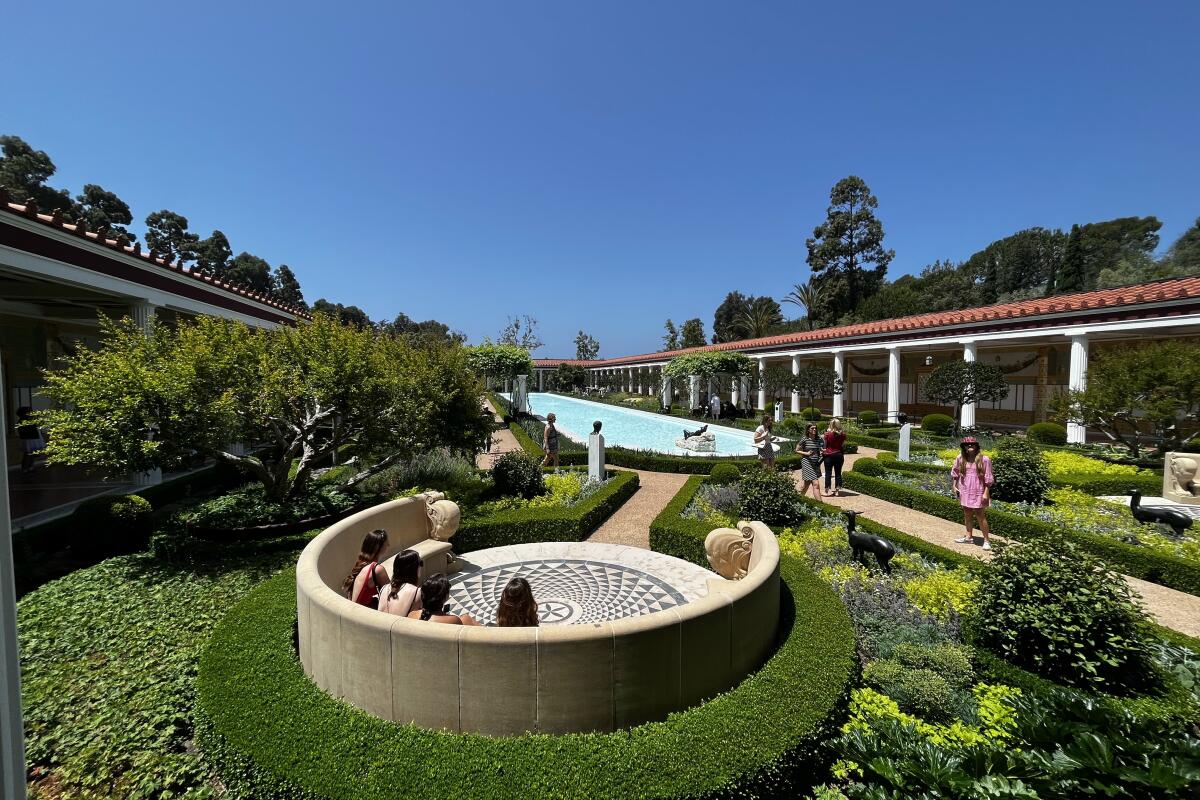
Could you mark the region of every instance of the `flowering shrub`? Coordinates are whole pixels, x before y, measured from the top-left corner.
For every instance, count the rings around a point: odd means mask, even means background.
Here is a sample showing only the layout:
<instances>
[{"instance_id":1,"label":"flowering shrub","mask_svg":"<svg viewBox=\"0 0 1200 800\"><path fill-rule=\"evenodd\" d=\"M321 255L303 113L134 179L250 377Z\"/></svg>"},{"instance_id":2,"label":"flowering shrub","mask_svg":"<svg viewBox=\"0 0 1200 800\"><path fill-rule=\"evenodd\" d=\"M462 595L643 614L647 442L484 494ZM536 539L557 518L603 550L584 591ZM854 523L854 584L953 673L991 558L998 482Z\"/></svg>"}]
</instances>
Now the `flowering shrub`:
<instances>
[{"instance_id":1,"label":"flowering shrub","mask_svg":"<svg viewBox=\"0 0 1200 800\"><path fill-rule=\"evenodd\" d=\"M911 727L915 733L942 747L962 748L1010 741L1017 726L1017 717L1012 701L1021 695L1021 690L1009 686L978 683L972 690L977 710L977 724L970 725L957 720L947 725L932 724L918 717L901 711L895 700L870 688L857 689L852 693L849 719L842 729L846 734L856 730L869 730L881 720L890 719Z\"/></svg>"},{"instance_id":2,"label":"flowering shrub","mask_svg":"<svg viewBox=\"0 0 1200 800\"><path fill-rule=\"evenodd\" d=\"M1051 479L1061 480L1071 475L1110 476L1114 477L1135 475L1141 472L1138 468L1128 465L1115 464L1068 451L1056 450L1044 450L1043 455L1049 467Z\"/></svg>"},{"instance_id":3,"label":"flowering shrub","mask_svg":"<svg viewBox=\"0 0 1200 800\"><path fill-rule=\"evenodd\" d=\"M740 504L740 494L737 484L722 484L704 483L697 491L693 499L682 513L683 517L701 520L715 527L733 527L737 524Z\"/></svg>"},{"instance_id":4,"label":"flowering shrub","mask_svg":"<svg viewBox=\"0 0 1200 800\"><path fill-rule=\"evenodd\" d=\"M967 612L978 586L978 580L959 570L951 571L936 570L917 577L911 578L903 583L903 589L909 601L922 612L943 619L947 618L951 613L961 615Z\"/></svg>"}]
</instances>

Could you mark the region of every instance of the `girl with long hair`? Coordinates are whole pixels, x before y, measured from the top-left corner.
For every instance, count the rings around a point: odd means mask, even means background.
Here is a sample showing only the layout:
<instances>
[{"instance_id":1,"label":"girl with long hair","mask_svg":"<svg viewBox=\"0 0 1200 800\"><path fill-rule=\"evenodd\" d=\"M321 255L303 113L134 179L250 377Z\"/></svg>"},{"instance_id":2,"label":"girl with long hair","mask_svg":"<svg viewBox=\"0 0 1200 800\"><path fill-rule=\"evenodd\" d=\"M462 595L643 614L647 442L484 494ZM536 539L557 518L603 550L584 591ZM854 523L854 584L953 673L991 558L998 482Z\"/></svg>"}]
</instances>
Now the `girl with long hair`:
<instances>
[{"instance_id":1,"label":"girl with long hair","mask_svg":"<svg viewBox=\"0 0 1200 800\"><path fill-rule=\"evenodd\" d=\"M387 572L379 563L386 549L388 538L387 532L381 529L371 530L364 538L359 554L351 571L344 581L342 587L345 596L357 603L372 608L376 606L379 589L390 581Z\"/></svg>"},{"instance_id":2,"label":"girl with long hair","mask_svg":"<svg viewBox=\"0 0 1200 800\"><path fill-rule=\"evenodd\" d=\"M420 589L422 600L421 608L412 610L407 614L407 618L446 624L476 626L480 624L468 614L456 615L449 612L447 601L449 597L450 583L444 575L439 574L426 579L422 584Z\"/></svg>"},{"instance_id":3,"label":"girl with long hair","mask_svg":"<svg viewBox=\"0 0 1200 800\"><path fill-rule=\"evenodd\" d=\"M405 549L393 559L391 583L380 592L378 608L381 611L399 616L406 616L415 608L420 608L422 601L421 591L418 587L420 569L423 564L419 554L414 549Z\"/></svg>"},{"instance_id":4,"label":"girl with long hair","mask_svg":"<svg viewBox=\"0 0 1200 800\"><path fill-rule=\"evenodd\" d=\"M830 421L827 429L823 436L824 446L822 451L824 466L824 496L841 495L842 481L842 468L844 464L844 445L846 437L842 430L841 420L834 416ZM831 482L835 490L831 492Z\"/></svg>"},{"instance_id":5,"label":"girl with long hair","mask_svg":"<svg viewBox=\"0 0 1200 800\"><path fill-rule=\"evenodd\" d=\"M502 593L497 611L497 622L500 627L535 627L539 625L538 605L533 595L530 585L527 580L521 577L513 577L508 583Z\"/></svg>"},{"instance_id":6,"label":"girl with long hair","mask_svg":"<svg viewBox=\"0 0 1200 800\"><path fill-rule=\"evenodd\" d=\"M804 437L795 447L795 453L801 454L801 475L803 482L802 494L807 494L811 486L813 499L820 500L819 485L822 452L825 445L818 432L818 426L814 423L810 423L806 426Z\"/></svg>"},{"instance_id":7,"label":"girl with long hair","mask_svg":"<svg viewBox=\"0 0 1200 800\"><path fill-rule=\"evenodd\" d=\"M990 490L994 482L992 465L989 457L982 454L978 440L969 436L963 439L960 446L960 455L956 457L951 473L954 493L958 497L963 510L966 535L954 541L961 544L974 543L974 529L976 519L983 538L983 550L990 550L990 531L985 509L990 505Z\"/></svg>"}]
</instances>

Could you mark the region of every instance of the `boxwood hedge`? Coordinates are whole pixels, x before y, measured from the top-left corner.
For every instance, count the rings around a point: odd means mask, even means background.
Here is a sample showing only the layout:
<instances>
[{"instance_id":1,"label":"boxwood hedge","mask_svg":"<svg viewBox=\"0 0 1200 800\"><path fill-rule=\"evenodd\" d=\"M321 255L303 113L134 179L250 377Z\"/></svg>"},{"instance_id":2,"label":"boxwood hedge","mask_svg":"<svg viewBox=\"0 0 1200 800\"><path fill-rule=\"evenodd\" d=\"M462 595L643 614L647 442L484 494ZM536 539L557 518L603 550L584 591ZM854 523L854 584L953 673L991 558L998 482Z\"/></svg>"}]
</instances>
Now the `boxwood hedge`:
<instances>
[{"instance_id":1,"label":"boxwood hedge","mask_svg":"<svg viewBox=\"0 0 1200 800\"><path fill-rule=\"evenodd\" d=\"M1044 536L1061 534L1126 574L1189 593L1200 595L1200 564L1179 557L1160 554L1104 535L1063 529L1022 515L992 509L987 512L991 530L1001 536L1019 541L1032 541ZM868 495L954 522L961 522L963 510L956 500L892 482L867 474L872 468L869 463L863 471L859 460L851 471L843 474L844 486Z\"/></svg>"},{"instance_id":2,"label":"boxwood hedge","mask_svg":"<svg viewBox=\"0 0 1200 800\"><path fill-rule=\"evenodd\" d=\"M1088 473L1076 473L1052 478L1051 483L1054 488L1070 488L1094 496L1130 494L1135 489L1148 496L1158 495L1162 488L1161 475L1151 474L1123 475L1108 475ZM854 469L876 477L882 476L886 470L898 470L934 474L948 472L947 466L900 461L893 452L880 452L875 458L883 468L868 464L859 469L869 459L860 459L854 464Z\"/></svg>"},{"instance_id":3,"label":"boxwood hedge","mask_svg":"<svg viewBox=\"0 0 1200 800\"><path fill-rule=\"evenodd\" d=\"M502 738L434 731L380 720L327 695L304 676L294 650L295 584L292 570L265 582L232 610L214 633L200 661L197 683L197 742L235 796L345 800L367 796L426 797L732 798L793 796L827 776L824 741L836 731L855 671L853 627L836 594L813 574L789 558L781 564L783 615L779 647L765 665L737 686L696 707L670 715L667 720L607 734L527 735Z\"/></svg>"}]
</instances>

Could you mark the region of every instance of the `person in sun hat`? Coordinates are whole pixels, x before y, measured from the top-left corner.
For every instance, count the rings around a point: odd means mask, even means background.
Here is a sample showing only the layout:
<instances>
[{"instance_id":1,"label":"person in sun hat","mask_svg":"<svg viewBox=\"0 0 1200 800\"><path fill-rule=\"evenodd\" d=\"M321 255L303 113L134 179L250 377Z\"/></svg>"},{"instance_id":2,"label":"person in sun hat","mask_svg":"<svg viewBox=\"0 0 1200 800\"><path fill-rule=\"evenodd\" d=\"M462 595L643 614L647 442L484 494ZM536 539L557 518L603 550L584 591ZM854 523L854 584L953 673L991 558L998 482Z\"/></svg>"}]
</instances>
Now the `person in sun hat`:
<instances>
[{"instance_id":1,"label":"person in sun hat","mask_svg":"<svg viewBox=\"0 0 1200 800\"><path fill-rule=\"evenodd\" d=\"M976 520L983 537L983 549L990 550L990 531L985 509L990 505L990 490L994 482L991 460L981 452L979 441L969 435L960 442L960 455L956 457L951 473L954 491L962 507L966 534L955 542L964 544L974 542L974 529Z\"/></svg>"}]
</instances>

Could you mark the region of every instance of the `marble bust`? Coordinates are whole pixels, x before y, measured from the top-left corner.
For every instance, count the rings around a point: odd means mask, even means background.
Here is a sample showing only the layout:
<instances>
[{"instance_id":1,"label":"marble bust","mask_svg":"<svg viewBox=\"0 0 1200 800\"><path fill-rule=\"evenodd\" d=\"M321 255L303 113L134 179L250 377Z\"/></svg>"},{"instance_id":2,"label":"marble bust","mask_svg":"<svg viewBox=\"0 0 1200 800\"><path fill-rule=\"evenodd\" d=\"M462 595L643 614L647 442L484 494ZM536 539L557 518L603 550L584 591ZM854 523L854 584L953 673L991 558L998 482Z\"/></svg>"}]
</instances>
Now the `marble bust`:
<instances>
[{"instance_id":1,"label":"marble bust","mask_svg":"<svg viewBox=\"0 0 1200 800\"><path fill-rule=\"evenodd\" d=\"M1163 476L1163 498L1178 503L1200 505L1200 454L1167 452L1165 456Z\"/></svg>"}]
</instances>

